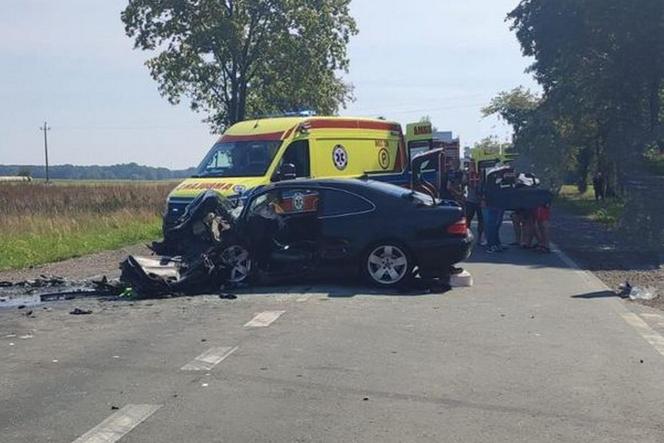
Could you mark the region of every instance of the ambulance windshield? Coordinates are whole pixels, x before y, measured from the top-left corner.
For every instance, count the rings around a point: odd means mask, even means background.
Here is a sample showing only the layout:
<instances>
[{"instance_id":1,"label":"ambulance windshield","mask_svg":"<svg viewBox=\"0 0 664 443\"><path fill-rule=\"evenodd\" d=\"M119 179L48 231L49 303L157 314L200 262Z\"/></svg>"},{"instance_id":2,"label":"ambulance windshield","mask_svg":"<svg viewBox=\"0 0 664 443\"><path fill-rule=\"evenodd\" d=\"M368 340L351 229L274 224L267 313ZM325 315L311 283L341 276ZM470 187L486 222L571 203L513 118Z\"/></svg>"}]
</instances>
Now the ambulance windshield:
<instances>
[{"instance_id":1,"label":"ambulance windshield","mask_svg":"<svg viewBox=\"0 0 664 443\"><path fill-rule=\"evenodd\" d=\"M198 168L196 177L261 177L265 175L282 141L235 141L219 143L212 148Z\"/></svg>"}]
</instances>

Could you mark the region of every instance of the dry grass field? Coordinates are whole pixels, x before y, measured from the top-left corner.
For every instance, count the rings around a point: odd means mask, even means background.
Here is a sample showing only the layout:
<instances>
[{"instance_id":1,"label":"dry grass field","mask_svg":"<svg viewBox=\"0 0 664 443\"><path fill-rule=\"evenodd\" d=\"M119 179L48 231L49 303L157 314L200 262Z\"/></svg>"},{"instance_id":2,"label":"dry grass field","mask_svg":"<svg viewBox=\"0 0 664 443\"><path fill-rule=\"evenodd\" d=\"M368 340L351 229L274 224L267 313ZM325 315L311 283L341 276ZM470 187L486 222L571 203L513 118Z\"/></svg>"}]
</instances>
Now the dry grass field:
<instances>
[{"instance_id":1,"label":"dry grass field","mask_svg":"<svg viewBox=\"0 0 664 443\"><path fill-rule=\"evenodd\" d=\"M33 183L0 184L0 269L18 268L45 263L158 238L160 234L161 218L167 194L174 186L174 182L119 182L90 182L76 183L68 182L49 185Z\"/></svg>"}]
</instances>

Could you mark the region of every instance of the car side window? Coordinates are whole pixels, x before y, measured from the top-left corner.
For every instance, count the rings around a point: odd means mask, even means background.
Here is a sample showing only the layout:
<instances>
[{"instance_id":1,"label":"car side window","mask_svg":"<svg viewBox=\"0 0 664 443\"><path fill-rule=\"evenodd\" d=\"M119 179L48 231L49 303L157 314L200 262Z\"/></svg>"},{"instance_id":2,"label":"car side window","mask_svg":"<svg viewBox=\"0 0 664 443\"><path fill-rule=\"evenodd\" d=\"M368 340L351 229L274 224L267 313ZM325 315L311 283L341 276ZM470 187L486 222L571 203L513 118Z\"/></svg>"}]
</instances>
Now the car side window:
<instances>
[{"instance_id":1,"label":"car side window","mask_svg":"<svg viewBox=\"0 0 664 443\"><path fill-rule=\"evenodd\" d=\"M249 216L258 215L268 218L267 215L275 216L280 215L314 214L318 212L320 199L318 191L306 189L286 189L282 190L274 190L258 196L252 200L249 209Z\"/></svg>"},{"instance_id":2,"label":"car side window","mask_svg":"<svg viewBox=\"0 0 664 443\"><path fill-rule=\"evenodd\" d=\"M315 214L318 212L320 199L319 192L315 190L303 189L286 189L281 192L279 203L279 208L284 215Z\"/></svg>"},{"instance_id":3,"label":"car side window","mask_svg":"<svg viewBox=\"0 0 664 443\"><path fill-rule=\"evenodd\" d=\"M286 150L282 159L282 164L286 163L290 163L294 165L296 169L296 174L297 178L305 178L310 177L310 163L309 144L308 140L299 140L291 143Z\"/></svg>"},{"instance_id":4,"label":"car side window","mask_svg":"<svg viewBox=\"0 0 664 443\"><path fill-rule=\"evenodd\" d=\"M371 202L361 197L351 193L337 190L324 190L322 193L322 202L321 217L331 217L348 215L362 213L372 211L375 207Z\"/></svg>"}]
</instances>

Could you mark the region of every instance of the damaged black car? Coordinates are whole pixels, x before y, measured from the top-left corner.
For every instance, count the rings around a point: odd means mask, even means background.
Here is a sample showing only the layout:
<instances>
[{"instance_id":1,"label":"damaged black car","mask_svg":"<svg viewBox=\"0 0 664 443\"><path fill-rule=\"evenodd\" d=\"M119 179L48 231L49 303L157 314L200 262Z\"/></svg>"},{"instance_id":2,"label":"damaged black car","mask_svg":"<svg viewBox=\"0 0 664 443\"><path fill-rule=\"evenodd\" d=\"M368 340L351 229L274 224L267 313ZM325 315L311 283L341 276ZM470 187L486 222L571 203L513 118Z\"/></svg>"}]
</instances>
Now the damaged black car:
<instances>
[{"instance_id":1,"label":"damaged black car","mask_svg":"<svg viewBox=\"0 0 664 443\"><path fill-rule=\"evenodd\" d=\"M211 190L191 203L179 221L165 229L165 240L152 248L162 257L150 259L130 258L122 270L141 276L140 284L150 276L161 293L193 284L200 292L202 283L209 290L225 283L244 284L253 278L272 279L306 278L321 274L333 275L341 281L360 275L368 282L381 287L393 287L405 284L417 275L428 278L448 276L453 265L469 257L474 239L467 227L462 208L453 202L439 200L428 195L376 181L355 179L351 180L292 180L280 182L255 190L242 207L236 207Z\"/></svg>"}]
</instances>

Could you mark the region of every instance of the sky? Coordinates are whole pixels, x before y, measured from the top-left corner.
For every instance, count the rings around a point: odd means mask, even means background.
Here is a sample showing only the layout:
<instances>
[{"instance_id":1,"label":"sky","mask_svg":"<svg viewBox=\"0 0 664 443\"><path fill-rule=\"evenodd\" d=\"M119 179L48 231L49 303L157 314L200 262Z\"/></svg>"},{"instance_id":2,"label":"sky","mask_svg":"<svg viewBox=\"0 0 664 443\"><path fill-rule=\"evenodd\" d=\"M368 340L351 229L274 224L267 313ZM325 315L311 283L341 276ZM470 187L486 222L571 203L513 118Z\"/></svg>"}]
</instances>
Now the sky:
<instances>
[{"instance_id":1,"label":"sky","mask_svg":"<svg viewBox=\"0 0 664 443\"><path fill-rule=\"evenodd\" d=\"M119 16L127 0L4 0L0 15L0 164L41 164L43 160L43 135L38 128L48 120L49 158L51 164L105 165L131 162L182 169L197 164L216 138L201 120L205 117L192 111L184 104L173 106L161 97L144 64L150 54L133 49L132 41L125 35ZM521 85L538 89L531 77L523 71L531 61L522 57L518 43L503 19L519 0L379 0L352 0L351 9L361 31L349 45L350 69L345 78L355 86L355 99L340 115L381 116L405 124L429 115L438 130L453 130L461 139L462 145L470 145L484 137L494 134L505 140L510 136L509 127L494 118L482 119L480 111L496 93Z\"/></svg>"}]
</instances>

